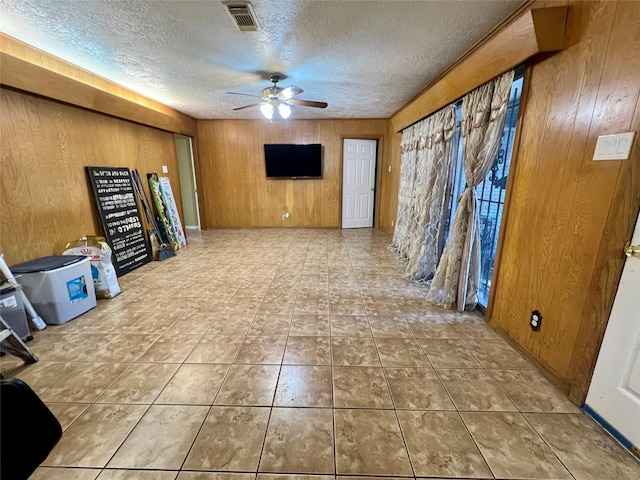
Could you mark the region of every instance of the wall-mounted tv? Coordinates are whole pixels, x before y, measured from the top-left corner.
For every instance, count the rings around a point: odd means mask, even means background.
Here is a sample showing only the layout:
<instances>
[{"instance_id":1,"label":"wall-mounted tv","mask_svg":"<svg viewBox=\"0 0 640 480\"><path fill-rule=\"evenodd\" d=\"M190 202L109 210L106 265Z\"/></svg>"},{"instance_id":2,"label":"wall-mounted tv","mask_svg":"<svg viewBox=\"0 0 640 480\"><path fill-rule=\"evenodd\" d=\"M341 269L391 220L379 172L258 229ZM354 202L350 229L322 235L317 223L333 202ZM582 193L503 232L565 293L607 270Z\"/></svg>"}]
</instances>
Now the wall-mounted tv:
<instances>
[{"instance_id":1,"label":"wall-mounted tv","mask_svg":"<svg viewBox=\"0 0 640 480\"><path fill-rule=\"evenodd\" d=\"M322 148L321 144L264 144L265 157L266 175L269 178L322 178Z\"/></svg>"}]
</instances>

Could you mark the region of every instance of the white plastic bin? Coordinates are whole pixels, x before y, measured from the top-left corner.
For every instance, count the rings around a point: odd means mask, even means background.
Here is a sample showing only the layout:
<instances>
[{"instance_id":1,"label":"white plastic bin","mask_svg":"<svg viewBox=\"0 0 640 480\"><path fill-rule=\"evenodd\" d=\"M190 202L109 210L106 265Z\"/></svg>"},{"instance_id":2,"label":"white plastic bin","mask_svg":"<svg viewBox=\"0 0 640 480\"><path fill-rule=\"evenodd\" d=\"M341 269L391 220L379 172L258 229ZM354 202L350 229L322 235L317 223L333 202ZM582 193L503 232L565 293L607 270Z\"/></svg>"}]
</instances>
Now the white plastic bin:
<instances>
[{"instance_id":1,"label":"white plastic bin","mask_svg":"<svg viewBox=\"0 0 640 480\"><path fill-rule=\"evenodd\" d=\"M82 314L96 306L96 299L89 258L84 256L49 256L10 267L11 271L17 278L38 314L49 324L62 324Z\"/></svg>"}]
</instances>

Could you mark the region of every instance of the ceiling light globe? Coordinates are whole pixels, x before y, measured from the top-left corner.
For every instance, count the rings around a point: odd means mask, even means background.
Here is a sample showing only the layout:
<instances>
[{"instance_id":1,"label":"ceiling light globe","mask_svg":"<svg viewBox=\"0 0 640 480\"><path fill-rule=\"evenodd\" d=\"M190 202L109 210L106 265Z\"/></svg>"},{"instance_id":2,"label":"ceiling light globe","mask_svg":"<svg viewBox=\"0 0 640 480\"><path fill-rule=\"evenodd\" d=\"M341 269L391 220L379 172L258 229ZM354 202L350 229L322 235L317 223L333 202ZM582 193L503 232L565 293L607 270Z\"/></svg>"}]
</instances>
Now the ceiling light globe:
<instances>
[{"instance_id":1,"label":"ceiling light globe","mask_svg":"<svg viewBox=\"0 0 640 480\"><path fill-rule=\"evenodd\" d=\"M283 103L279 103L281 104L278 104L278 112L281 118L283 119L287 119L291 114L292 113L291 108L288 104Z\"/></svg>"},{"instance_id":2,"label":"ceiling light globe","mask_svg":"<svg viewBox=\"0 0 640 480\"><path fill-rule=\"evenodd\" d=\"M273 116L274 110L274 108L272 104L268 103L262 103L260 106L260 110L263 116L268 119L271 120Z\"/></svg>"}]
</instances>

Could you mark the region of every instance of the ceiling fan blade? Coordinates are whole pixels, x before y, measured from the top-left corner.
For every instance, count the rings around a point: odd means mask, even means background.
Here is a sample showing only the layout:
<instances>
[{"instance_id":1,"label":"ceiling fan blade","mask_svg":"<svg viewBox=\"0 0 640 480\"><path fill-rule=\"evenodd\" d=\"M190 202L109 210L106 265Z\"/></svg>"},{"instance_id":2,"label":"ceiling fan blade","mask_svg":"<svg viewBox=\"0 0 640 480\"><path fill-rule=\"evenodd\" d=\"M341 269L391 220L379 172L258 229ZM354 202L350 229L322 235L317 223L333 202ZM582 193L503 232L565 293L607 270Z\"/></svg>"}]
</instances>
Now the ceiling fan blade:
<instances>
[{"instance_id":1,"label":"ceiling fan blade","mask_svg":"<svg viewBox=\"0 0 640 480\"><path fill-rule=\"evenodd\" d=\"M239 95L243 96L247 96L255 98L261 98L263 97L249 94L234 92L226 92L226 94Z\"/></svg>"},{"instance_id":2,"label":"ceiling fan blade","mask_svg":"<svg viewBox=\"0 0 640 480\"><path fill-rule=\"evenodd\" d=\"M312 101L297 99L292 99L293 105L300 106L305 106L319 108L325 108L329 105L325 102L322 102Z\"/></svg>"},{"instance_id":3,"label":"ceiling fan blade","mask_svg":"<svg viewBox=\"0 0 640 480\"><path fill-rule=\"evenodd\" d=\"M231 110L238 111L236 110L241 110L252 107L260 105L261 104L249 104L251 105L247 105L240 107L234 108Z\"/></svg>"},{"instance_id":4,"label":"ceiling fan blade","mask_svg":"<svg viewBox=\"0 0 640 480\"><path fill-rule=\"evenodd\" d=\"M289 99L297 95L298 95L304 91L303 89L294 85L292 85L283 89L278 93L278 97L286 99Z\"/></svg>"}]
</instances>

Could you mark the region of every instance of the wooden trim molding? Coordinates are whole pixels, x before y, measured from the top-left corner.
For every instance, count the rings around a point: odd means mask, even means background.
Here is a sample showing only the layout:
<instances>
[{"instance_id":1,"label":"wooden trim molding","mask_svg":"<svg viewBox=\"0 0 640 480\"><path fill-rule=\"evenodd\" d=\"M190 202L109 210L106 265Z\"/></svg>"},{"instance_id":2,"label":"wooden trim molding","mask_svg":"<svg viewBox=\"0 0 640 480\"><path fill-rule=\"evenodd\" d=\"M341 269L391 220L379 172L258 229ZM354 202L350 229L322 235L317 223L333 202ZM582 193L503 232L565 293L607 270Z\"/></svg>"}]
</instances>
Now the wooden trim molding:
<instances>
[{"instance_id":1,"label":"wooden trim molding","mask_svg":"<svg viewBox=\"0 0 640 480\"><path fill-rule=\"evenodd\" d=\"M150 99L51 55L36 49L0 32L0 85L12 88L108 115L164 130L193 137L197 134L196 120L159 102Z\"/></svg>"},{"instance_id":2,"label":"wooden trim molding","mask_svg":"<svg viewBox=\"0 0 640 480\"><path fill-rule=\"evenodd\" d=\"M474 50L435 82L429 85L416 97L394 114L391 118L393 132L398 132L459 98L479 86L540 53L556 51L563 49L565 26L568 6L527 10Z\"/></svg>"}]
</instances>

